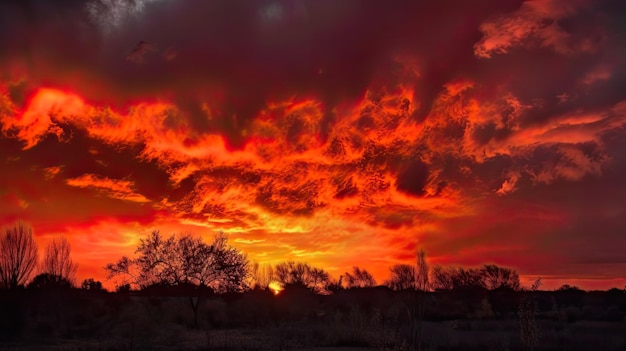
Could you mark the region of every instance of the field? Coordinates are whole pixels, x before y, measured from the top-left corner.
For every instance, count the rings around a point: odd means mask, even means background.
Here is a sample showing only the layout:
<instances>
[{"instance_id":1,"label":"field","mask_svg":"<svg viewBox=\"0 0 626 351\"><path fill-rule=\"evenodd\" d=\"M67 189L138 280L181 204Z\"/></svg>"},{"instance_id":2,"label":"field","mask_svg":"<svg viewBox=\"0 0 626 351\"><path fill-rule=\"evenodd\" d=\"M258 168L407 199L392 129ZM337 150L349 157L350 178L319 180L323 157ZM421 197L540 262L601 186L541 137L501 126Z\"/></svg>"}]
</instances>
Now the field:
<instances>
[{"instance_id":1,"label":"field","mask_svg":"<svg viewBox=\"0 0 626 351\"><path fill-rule=\"evenodd\" d=\"M135 292L117 293L82 291L78 289L47 291L25 291L2 294L1 349L6 350L311 350L450 350L624 350L626 346L625 296L623 291L597 292L536 292L532 293L480 291L422 293L393 291L381 287L377 288L343 290L331 295L316 295L305 289L294 289L275 296L269 291L253 291L240 294L189 296L163 291L148 294ZM521 301L531 297L536 309L524 314ZM190 300L200 298L196 315L191 307ZM531 316L525 322L523 316Z\"/></svg>"}]
</instances>

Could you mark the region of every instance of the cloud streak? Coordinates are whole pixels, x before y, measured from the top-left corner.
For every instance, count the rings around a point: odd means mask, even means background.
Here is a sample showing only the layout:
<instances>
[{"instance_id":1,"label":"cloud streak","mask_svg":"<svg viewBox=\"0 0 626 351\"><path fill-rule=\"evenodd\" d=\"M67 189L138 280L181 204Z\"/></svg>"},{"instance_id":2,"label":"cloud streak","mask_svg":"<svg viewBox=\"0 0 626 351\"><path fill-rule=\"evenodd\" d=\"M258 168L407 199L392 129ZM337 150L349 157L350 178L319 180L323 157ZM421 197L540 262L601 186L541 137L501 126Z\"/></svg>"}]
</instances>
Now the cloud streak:
<instances>
[{"instance_id":1,"label":"cloud streak","mask_svg":"<svg viewBox=\"0 0 626 351\"><path fill-rule=\"evenodd\" d=\"M134 188L132 182L121 180L116 180L102 177L92 174L87 174L76 178L70 178L66 179L66 183L71 186L82 188L88 188L95 189L114 199L118 199L128 201L141 203L150 202L150 200L140 194L135 193L133 189Z\"/></svg>"}]
</instances>

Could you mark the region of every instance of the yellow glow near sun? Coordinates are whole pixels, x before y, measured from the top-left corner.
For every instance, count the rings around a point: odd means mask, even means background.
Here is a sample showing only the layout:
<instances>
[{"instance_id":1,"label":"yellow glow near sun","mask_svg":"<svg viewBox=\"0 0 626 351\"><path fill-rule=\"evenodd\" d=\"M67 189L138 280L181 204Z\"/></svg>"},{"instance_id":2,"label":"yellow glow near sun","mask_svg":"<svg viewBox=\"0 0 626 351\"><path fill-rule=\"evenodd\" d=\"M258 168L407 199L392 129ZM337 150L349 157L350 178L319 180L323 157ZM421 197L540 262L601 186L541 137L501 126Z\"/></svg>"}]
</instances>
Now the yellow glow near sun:
<instances>
[{"instance_id":1,"label":"yellow glow near sun","mask_svg":"<svg viewBox=\"0 0 626 351\"><path fill-rule=\"evenodd\" d=\"M273 292L276 295L278 295L283 289L281 285L277 282L271 282L268 286Z\"/></svg>"}]
</instances>

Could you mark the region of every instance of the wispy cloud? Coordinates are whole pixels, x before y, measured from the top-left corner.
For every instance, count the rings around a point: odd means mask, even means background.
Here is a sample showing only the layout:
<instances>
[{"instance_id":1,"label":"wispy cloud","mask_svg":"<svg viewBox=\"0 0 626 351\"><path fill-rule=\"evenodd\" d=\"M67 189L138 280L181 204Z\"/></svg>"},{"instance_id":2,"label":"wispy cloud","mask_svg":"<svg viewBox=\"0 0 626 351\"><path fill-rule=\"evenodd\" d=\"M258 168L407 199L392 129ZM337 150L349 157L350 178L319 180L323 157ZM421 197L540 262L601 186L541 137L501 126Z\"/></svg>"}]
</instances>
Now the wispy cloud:
<instances>
[{"instance_id":1,"label":"wispy cloud","mask_svg":"<svg viewBox=\"0 0 626 351\"><path fill-rule=\"evenodd\" d=\"M151 201L144 196L133 191L133 183L129 181L112 179L92 174L85 174L79 177L66 179L66 183L71 186L82 188L94 189L103 194L112 198L127 201L142 203L150 202Z\"/></svg>"}]
</instances>

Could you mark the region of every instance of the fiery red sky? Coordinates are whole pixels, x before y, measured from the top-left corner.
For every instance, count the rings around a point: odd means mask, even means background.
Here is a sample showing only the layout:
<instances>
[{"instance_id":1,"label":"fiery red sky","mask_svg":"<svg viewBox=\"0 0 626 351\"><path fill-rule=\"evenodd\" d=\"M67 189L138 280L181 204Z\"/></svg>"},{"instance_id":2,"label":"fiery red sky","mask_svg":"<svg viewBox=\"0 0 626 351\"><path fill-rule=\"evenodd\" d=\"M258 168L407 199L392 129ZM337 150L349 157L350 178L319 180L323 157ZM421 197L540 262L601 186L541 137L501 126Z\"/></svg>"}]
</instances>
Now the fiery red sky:
<instances>
[{"instance_id":1,"label":"fiery red sky","mask_svg":"<svg viewBox=\"0 0 626 351\"><path fill-rule=\"evenodd\" d=\"M189 231L211 238L220 228L229 234L231 242L261 264L298 259L325 268L335 277L356 265L370 270L380 282L386 278L389 265L414 261L416 247L424 247L432 264L472 266L490 262L516 268L525 282L541 276L547 289L566 283L589 289L625 286L626 278L626 5L618 0L334 1L278 0L205 1L185 0L14 0L0 4L0 225L20 219L32 224L41 245L55 235L67 236L79 265L79 278L105 279L104 265L134 251L139 239L156 228L167 234Z\"/></svg>"}]
</instances>

